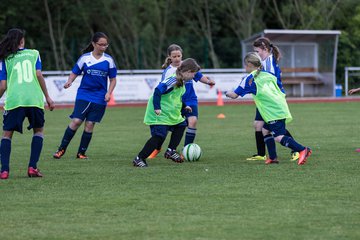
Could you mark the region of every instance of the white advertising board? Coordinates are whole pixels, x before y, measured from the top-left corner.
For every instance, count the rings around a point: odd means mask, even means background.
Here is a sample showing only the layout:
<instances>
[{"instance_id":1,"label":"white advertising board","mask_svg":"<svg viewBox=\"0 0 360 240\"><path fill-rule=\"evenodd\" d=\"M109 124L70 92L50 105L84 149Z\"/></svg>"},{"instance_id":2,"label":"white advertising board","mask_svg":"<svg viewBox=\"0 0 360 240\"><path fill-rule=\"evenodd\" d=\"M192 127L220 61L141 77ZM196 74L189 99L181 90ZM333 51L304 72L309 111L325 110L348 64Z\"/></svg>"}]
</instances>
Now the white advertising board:
<instances>
[{"instance_id":1,"label":"white advertising board","mask_svg":"<svg viewBox=\"0 0 360 240\"><path fill-rule=\"evenodd\" d=\"M153 73L147 74L121 74L117 75L117 84L113 94L114 100L119 102L147 101L152 94L154 90L161 78L161 74ZM194 85L199 101L211 101L217 99L218 90L224 93L224 92L235 89L246 74L244 73L210 73L202 72L207 76L214 80L217 84L211 88L207 85L199 82L194 84ZM55 103L73 103L76 97L76 93L81 81L81 76L78 77L70 88L64 89L63 87L68 77L67 75L53 75L45 77L46 82L49 93ZM247 98L251 97L249 94Z\"/></svg>"}]
</instances>

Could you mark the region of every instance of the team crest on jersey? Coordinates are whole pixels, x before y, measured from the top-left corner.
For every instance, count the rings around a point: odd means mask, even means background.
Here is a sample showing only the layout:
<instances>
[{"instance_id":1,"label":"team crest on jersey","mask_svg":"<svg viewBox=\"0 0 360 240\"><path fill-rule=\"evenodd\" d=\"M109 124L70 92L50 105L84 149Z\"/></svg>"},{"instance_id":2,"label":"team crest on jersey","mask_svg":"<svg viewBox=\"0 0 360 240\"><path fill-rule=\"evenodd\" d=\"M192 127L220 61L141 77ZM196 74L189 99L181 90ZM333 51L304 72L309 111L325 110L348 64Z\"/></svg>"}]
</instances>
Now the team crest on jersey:
<instances>
[{"instance_id":1,"label":"team crest on jersey","mask_svg":"<svg viewBox=\"0 0 360 240\"><path fill-rule=\"evenodd\" d=\"M154 89L158 81L158 79L156 78L145 78L145 80L150 89Z\"/></svg>"},{"instance_id":2,"label":"team crest on jersey","mask_svg":"<svg viewBox=\"0 0 360 240\"><path fill-rule=\"evenodd\" d=\"M66 80L55 80L53 81L55 85L59 92L60 92L64 89L64 85L66 82Z\"/></svg>"}]
</instances>

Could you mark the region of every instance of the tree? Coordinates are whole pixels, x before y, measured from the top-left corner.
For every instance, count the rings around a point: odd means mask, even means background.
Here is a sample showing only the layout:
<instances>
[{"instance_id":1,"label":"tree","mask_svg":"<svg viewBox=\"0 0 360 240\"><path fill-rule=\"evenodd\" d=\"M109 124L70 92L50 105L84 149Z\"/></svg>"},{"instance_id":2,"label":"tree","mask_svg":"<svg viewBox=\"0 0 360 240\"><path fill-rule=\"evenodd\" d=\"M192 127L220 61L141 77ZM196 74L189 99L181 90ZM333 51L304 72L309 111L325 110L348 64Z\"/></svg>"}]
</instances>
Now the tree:
<instances>
[{"instance_id":1,"label":"tree","mask_svg":"<svg viewBox=\"0 0 360 240\"><path fill-rule=\"evenodd\" d=\"M262 21L262 9L260 6L260 0L241 0L239 1L224 1L226 15L224 15L228 17L227 23L228 22L230 27L240 41L244 39L248 38L255 32L261 31L264 25Z\"/></svg>"},{"instance_id":2,"label":"tree","mask_svg":"<svg viewBox=\"0 0 360 240\"><path fill-rule=\"evenodd\" d=\"M192 7L182 9L180 16L184 16L183 17L186 23L186 28L188 29L200 39L204 39L207 47L209 49L210 57L212 64L214 68L220 68L219 60L215 51L213 37L221 27L218 24L218 19L215 14L218 13L217 8L221 5L219 0L210 2L207 0L189 0L187 1L183 1L184 5Z\"/></svg>"},{"instance_id":3,"label":"tree","mask_svg":"<svg viewBox=\"0 0 360 240\"><path fill-rule=\"evenodd\" d=\"M320 0L316 1L310 0L285 0L280 2L276 0L266 0L267 9L271 11L273 16L277 19L280 24L281 28L286 29L331 29L336 15L336 11L340 0Z\"/></svg>"}]
</instances>

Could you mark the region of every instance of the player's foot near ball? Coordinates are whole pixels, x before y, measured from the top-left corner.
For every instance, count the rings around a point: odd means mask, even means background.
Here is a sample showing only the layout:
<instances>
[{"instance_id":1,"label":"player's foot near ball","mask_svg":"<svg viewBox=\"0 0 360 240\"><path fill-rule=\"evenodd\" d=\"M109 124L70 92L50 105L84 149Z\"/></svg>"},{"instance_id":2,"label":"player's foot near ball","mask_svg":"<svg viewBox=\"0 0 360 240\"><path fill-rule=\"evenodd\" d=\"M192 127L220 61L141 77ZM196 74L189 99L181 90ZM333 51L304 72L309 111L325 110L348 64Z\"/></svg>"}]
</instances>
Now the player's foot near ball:
<instances>
[{"instance_id":1,"label":"player's foot near ball","mask_svg":"<svg viewBox=\"0 0 360 240\"><path fill-rule=\"evenodd\" d=\"M182 163L184 160L182 156L175 150L168 149L165 153L164 156L165 158L170 159L175 162L178 163Z\"/></svg>"}]
</instances>

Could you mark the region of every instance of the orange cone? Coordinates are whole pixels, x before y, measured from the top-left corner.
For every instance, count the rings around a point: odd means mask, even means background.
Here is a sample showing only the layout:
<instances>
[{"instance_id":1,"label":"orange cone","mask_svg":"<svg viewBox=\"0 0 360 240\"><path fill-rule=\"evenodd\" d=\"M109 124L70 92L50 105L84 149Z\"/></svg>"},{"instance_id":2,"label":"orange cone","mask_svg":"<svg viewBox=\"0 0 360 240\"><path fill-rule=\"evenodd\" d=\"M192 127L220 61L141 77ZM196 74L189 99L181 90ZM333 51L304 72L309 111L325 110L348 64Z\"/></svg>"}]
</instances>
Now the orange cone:
<instances>
[{"instance_id":1,"label":"orange cone","mask_svg":"<svg viewBox=\"0 0 360 240\"><path fill-rule=\"evenodd\" d=\"M217 105L218 106L224 106L224 103L222 97L222 93L219 88L218 90Z\"/></svg>"},{"instance_id":2,"label":"orange cone","mask_svg":"<svg viewBox=\"0 0 360 240\"><path fill-rule=\"evenodd\" d=\"M111 93L110 99L107 105L110 106L114 106L116 103L114 99L113 93L112 95Z\"/></svg>"},{"instance_id":3,"label":"orange cone","mask_svg":"<svg viewBox=\"0 0 360 240\"><path fill-rule=\"evenodd\" d=\"M223 119L227 117L222 113L218 114L217 117L219 119Z\"/></svg>"}]
</instances>

